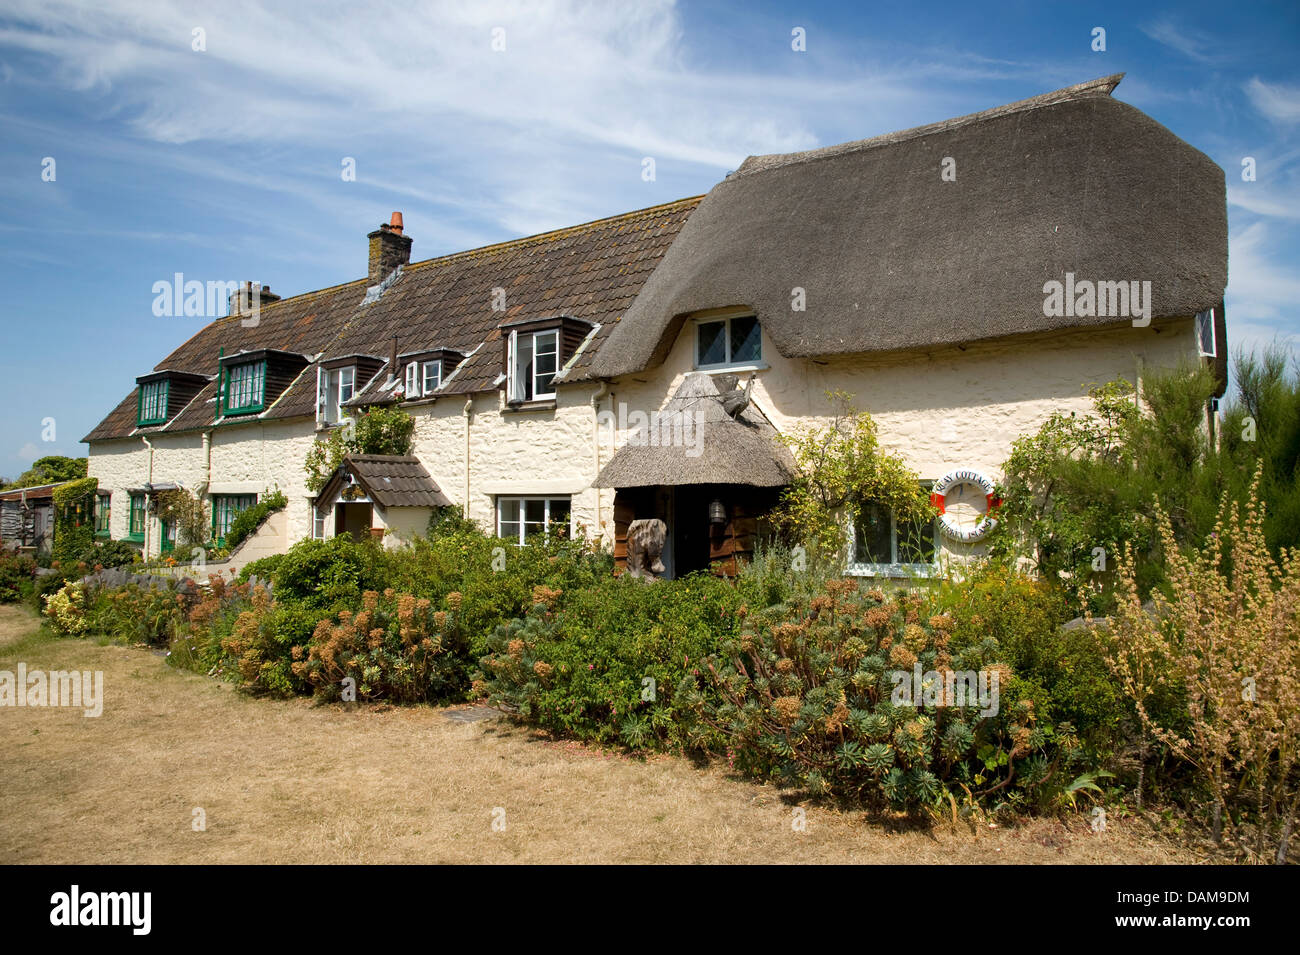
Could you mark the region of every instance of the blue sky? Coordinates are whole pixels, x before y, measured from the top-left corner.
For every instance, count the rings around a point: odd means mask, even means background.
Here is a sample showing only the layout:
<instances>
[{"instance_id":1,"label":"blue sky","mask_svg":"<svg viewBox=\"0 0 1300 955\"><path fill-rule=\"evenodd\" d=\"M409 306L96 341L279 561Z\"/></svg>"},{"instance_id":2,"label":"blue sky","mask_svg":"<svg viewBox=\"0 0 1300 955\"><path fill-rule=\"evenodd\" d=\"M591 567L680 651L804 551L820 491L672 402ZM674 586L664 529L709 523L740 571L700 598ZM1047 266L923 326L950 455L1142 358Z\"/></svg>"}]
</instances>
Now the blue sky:
<instances>
[{"instance_id":1,"label":"blue sky","mask_svg":"<svg viewBox=\"0 0 1300 955\"><path fill-rule=\"evenodd\" d=\"M1230 234L1229 335L1234 347L1296 337L1300 325L1300 8L1295 4L888 4L742 3L400 2L214 3L6 0L0 18L0 319L4 332L0 387L0 475L15 476L39 454L86 452L78 441L145 373L206 320L153 315L153 284L178 272L200 281L258 279L286 296L363 276L366 233L400 209L419 260L705 192L749 154L788 151L853 140L984 109L1118 71L1128 74L1115 93L1215 159L1227 172ZM1257 181L1242 182L1241 160L1256 159ZM806 32L806 52L790 49L795 27ZM1097 26L1106 29L1106 51L1090 49ZM356 159L355 182L341 176L344 157ZM42 181L44 158L55 159L55 181ZM44 418L55 420L55 441L42 441ZM646 156L655 158L655 180L641 178Z\"/></svg>"}]
</instances>

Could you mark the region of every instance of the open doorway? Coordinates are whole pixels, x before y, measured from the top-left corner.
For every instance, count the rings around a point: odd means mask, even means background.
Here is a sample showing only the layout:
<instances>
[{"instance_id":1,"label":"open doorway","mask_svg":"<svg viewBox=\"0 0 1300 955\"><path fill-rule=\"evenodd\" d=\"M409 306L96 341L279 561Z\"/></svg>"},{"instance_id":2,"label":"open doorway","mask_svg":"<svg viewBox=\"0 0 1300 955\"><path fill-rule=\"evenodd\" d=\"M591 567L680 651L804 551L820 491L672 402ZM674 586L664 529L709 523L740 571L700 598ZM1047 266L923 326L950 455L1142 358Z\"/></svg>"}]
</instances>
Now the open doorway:
<instances>
[{"instance_id":1,"label":"open doorway","mask_svg":"<svg viewBox=\"0 0 1300 955\"><path fill-rule=\"evenodd\" d=\"M372 524L372 507L371 503L355 502L339 502L335 508L335 536L347 534L359 542L369 538Z\"/></svg>"}]
</instances>

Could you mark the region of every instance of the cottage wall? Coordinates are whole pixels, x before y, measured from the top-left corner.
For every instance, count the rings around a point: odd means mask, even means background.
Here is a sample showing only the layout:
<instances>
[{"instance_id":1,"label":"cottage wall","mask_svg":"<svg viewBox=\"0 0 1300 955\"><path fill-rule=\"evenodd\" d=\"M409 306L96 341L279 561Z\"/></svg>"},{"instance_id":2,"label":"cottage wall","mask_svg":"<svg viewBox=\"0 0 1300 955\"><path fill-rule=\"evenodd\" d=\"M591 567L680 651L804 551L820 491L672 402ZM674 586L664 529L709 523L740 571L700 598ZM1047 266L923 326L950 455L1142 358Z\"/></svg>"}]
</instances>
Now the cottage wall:
<instances>
[{"instance_id":1,"label":"cottage wall","mask_svg":"<svg viewBox=\"0 0 1300 955\"><path fill-rule=\"evenodd\" d=\"M1194 322L1188 319L1158 322L1145 329L1128 325L927 351L816 360L782 358L766 335L762 346L766 364L754 387L754 400L780 431L827 424L833 415L826 391L845 391L877 421L882 445L901 454L923 479L936 479L956 467L975 468L996 479L1016 437L1034 431L1053 411L1088 411L1087 387L1120 377L1136 382L1143 367L1171 367L1196 358ZM410 408L416 419L413 450L445 494L485 527L493 527L496 495L561 495L571 497L574 521L612 545L614 493L589 487L597 471L628 438L626 429L597 433L592 401L601 386L588 384L560 387L555 407L532 411L505 410L500 393L478 395L470 401L467 491L465 397L452 396ZM285 542L292 543L312 535L312 520L302 463L316 435L314 421L301 420L213 428L210 493L260 493L277 486L288 495ZM625 422L627 410L658 411L693 367L694 330L688 322L660 368L610 382L597 407ZM113 491L112 536L127 536L128 489L150 481L150 452L139 438L93 443L88 472ZM152 482L177 481L193 489L207 474L200 433L154 436ZM391 527L399 539L423 533L428 514L404 515L397 509L375 523ZM978 545L945 544L951 554L978 553ZM157 550L157 522L150 518L151 554Z\"/></svg>"}]
</instances>

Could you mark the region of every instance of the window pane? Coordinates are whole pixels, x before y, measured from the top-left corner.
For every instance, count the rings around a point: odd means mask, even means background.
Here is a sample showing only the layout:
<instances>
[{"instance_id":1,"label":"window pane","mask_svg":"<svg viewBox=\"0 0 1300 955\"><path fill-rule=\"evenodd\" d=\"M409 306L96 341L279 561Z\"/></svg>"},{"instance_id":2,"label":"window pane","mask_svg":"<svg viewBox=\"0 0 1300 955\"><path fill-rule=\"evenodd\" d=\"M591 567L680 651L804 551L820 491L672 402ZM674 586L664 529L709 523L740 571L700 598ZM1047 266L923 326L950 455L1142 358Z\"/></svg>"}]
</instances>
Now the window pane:
<instances>
[{"instance_id":1,"label":"window pane","mask_svg":"<svg viewBox=\"0 0 1300 955\"><path fill-rule=\"evenodd\" d=\"M549 503L549 520L555 531L563 536L567 536L570 527L571 503L569 499L551 499Z\"/></svg>"},{"instance_id":2,"label":"window pane","mask_svg":"<svg viewBox=\"0 0 1300 955\"><path fill-rule=\"evenodd\" d=\"M539 332L535 337L535 363L534 372L535 378L534 397L553 394L553 379L558 369L558 332Z\"/></svg>"},{"instance_id":3,"label":"window pane","mask_svg":"<svg viewBox=\"0 0 1300 955\"><path fill-rule=\"evenodd\" d=\"M698 325L698 340L697 365L701 366L726 363L725 322L709 322Z\"/></svg>"},{"instance_id":4,"label":"window pane","mask_svg":"<svg viewBox=\"0 0 1300 955\"><path fill-rule=\"evenodd\" d=\"M934 562L935 546L936 520L920 521L900 526L898 530L899 536L898 545L899 561L903 563L913 563L930 564Z\"/></svg>"},{"instance_id":5,"label":"window pane","mask_svg":"<svg viewBox=\"0 0 1300 955\"><path fill-rule=\"evenodd\" d=\"M533 336L525 335L518 335L517 340L517 349L515 367L516 383L517 381L515 398L529 401L533 396Z\"/></svg>"},{"instance_id":6,"label":"window pane","mask_svg":"<svg viewBox=\"0 0 1300 955\"><path fill-rule=\"evenodd\" d=\"M525 521L531 524L544 525L545 521L545 500L529 499L525 501Z\"/></svg>"},{"instance_id":7,"label":"window pane","mask_svg":"<svg viewBox=\"0 0 1300 955\"><path fill-rule=\"evenodd\" d=\"M345 402L351 399L354 393L355 377L355 369L350 367L339 370L339 402Z\"/></svg>"},{"instance_id":8,"label":"window pane","mask_svg":"<svg viewBox=\"0 0 1300 955\"><path fill-rule=\"evenodd\" d=\"M440 382L440 373L441 365L440 361L424 362L423 369L423 391L427 395L436 390Z\"/></svg>"},{"instance_id":9,"label":"window pane","mask_svg":"<svg viewBox=\"0 0 1300 955\"><path fill-rule=\"evenodd\" d=\"M503 521L516 522L520 521L520 501L517 499L502 499L499 503L499 512Z\"/></svg>"},{"instance_id":10,"label":"window pane","mask_svg":"<svg viewBox=\"0 0 1300 955\"><path fill-rule=\"evenodd\" d=\"M420 396L420 380L419 373L420 371L418 362L413 362L407 365L405 375L405 396L408 398Z\"/></svg>"},{"instance_id":11,"label":"window pane","mask_svg":"<svg viewBox=\"0 0 1300 955\"><path fill-rule=\"evenodd\" d=\"M856 526L856 544L855 563L892 563L892 524L889 510L879 505L864 505Z\"/></svg>"},{"instance_id":12,"label":"window pane","mask_svg":"<svg viewBox=\"0 0 1300 955\"><path fill-rule=\"evenodd\" d=\"M500 522L499 537L503 539L522 543L521 530L521 526L519 522L515 521L506 521L504 520Z\"/></svg>"},{"instance_id":13,"label":"window pane","mask_svg":"<svg viewBox=\"0 0 1300 955\"><path fill-rule=\"evenodd\" d=\"M731 361L735 363L752 363L761 360L761 334L757 319L752 317L733 319L731 323Z\"/></svg>"}]
</instances>

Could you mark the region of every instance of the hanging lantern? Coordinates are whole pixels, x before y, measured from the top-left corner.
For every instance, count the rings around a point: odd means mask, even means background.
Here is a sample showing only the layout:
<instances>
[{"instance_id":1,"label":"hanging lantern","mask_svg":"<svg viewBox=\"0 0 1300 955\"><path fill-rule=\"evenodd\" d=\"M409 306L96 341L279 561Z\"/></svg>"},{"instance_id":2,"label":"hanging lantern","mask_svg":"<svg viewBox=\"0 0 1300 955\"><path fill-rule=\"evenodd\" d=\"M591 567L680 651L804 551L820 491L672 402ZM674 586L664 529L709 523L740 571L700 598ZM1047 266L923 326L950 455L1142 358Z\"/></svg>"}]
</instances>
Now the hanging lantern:
<instances>
[{"instance_id":1,"label":"hanging lantern","mask_svg":"<svg viewBox=\"0 0 1300 955\"><path fill-rule=\"evenodd\" d=\"M711 524L720 525L725 525L727 522L727 512L726 507L720 498L715 498L709 506L709 519Z\"/></svg>"}]
</instances>

